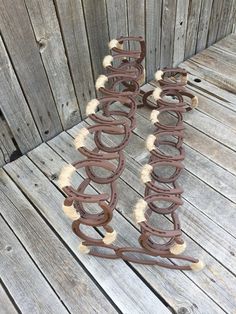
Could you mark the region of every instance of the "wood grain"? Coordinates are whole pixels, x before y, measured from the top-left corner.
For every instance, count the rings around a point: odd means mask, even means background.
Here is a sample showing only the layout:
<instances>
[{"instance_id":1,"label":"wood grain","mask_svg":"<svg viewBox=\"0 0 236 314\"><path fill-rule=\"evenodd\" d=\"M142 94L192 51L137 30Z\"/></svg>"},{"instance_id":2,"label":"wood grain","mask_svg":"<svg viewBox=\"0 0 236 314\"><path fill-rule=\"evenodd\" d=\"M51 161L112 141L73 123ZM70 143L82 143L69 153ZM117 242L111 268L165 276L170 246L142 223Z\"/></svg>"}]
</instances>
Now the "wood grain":
<instances>
[{"instance_id":1,"label":"wood grain","mask_svg":"<svg viewBox=\"0 0 236 314\"><path fill-rule=\"evenodd\" d=\"M57 108L63 128L66 129L78 123L81 119L77 101L75 94L74 89L69 70L59 25L53 1L26 0L25 1L36 39L41 48L40 53L47 75Z\"/></svg>"},{"instance_id":2,"label":"wood grain","mask_svg":"<svg viewBox=\"0 0 236 314\"><path fill-rule=\"evenodd\" d=\"M13 0L0 0L0 25L2 36L13 65L15 71L31 111L40 134L44 140L48 140L57 134L62 130L62 126L60 120L50 87L46 73L39 53L40 47L35 39L31 24L25 5L24 0L20 0L16 2Z\"/></svg>"},{"instance_id":3,"label":"wood grain","mask_svg":"<svg viewBox=\"0 0 236 314\"><path fill-rule=\"evenodd\" d=\"M70 0L66 1L60 0L55 0L55 4L57 12L67 56L70 70L78 101L82 117L85 118L85 108L89 100L95 96L94 80L92 70L92 63L89 51L88 42L81 0Z\"/></svg>"},{"instance_id":4,"label":"wood grain","mask_svg":"<svg viewBox=\"0 0 236 314\"><path fill-rule=\"evenodd\" d=\"M2 285L0 285L0 295L1 313L4 314L17 314L18 312L15 308L9 297L4 289Z\"/></svg>"},{"instance_id":5,"label":"wood grain","mask_svg":"<svg viewBox=\"0 0 236 314\"><path fill-rule=\"evenodd\" d=\"M91 58L93 69L95 79L104 72L102 65L102 61L105 55L109 54L108 45L109 40L109 36L107 24L107 18L105 0L98 0L96 3L96 9L95 9L93 0L83 0L83 4L85 19L86 26Z\"/></svg>"},{"instance_id":6,"label":"wood grain","mask_svg":"<svg viewBox=\"0 0 236 314\"><path fill-rule=\"evenodd\" d=\"M153 79L156 70L160 68L161 54L161 36L162 14L162 1L148 0L150 1L146 1L146 69L147 81Z\"/></svg>"},{"instance_id":7,"label":"wood grain","mask_svg":"<svg viewBox=\"0 0 236 314\"><path fill-rule=\"evenodd\" d=\"M195 54L197 42L197 35L198 31L199 19L201 7L201 1L197 0L189 0L188 13L188 23L186 36L185 51L185 55L184 53L185 59L186 59L190 57Z\"/></svg>"},{"instance_id":8,"label":"wood grain","mask_svg":"<svg viewBox=\"0 0 236 314\"><path fill-rule=\"evenodd\" d=\"M175 21L176 7L176 0L163 0L162 11L162 22L161 49L161 61L160 66L162 67L171 66L173 61L174 43L175 23L172 22Z\"/></svg>"},{"instance_id":9,"label":"wood grain","mask_svg":"<svg viewBox=\"0 0 236 314\"><path fill-rule=\"evenodd\" d=\"M0 272L2 281L17 304L18 307L22 313L40 313L38 312L47 313L69 313L62 304L48 283L37 268L12 231L0 215L1 236L0 243L0 251L1 261Z\"/></svg>"},{"instance_id":10,"label":"wood grain","mask_svg":"<svg viewBox=\"0 0 236 314\"><path fill-rule=\"evenodd\" d=\"M197 39L196 52L198 52L206 48L207 41L208 31L210 20L211 11L212 5L213 0L203 0L205 1L201 1L201 9L200 13L198 30Z\"/></svg>"},{"instance_id":11,"label":"wood grain","mask_svg":"<svg viewBox=\"0 0 236 314\"><path fill-rule=\"evenodd\" d=\"M23 154L38 145L42 142L41 138L37 129L33 118L26 101L8 55L5 46L1 37L0 38L0 65L1 69L0 74L0 85L1 83L0 94L1 102L0 107L3 114L20 149ZM4 124L5 123L1 124L3 128L0 130L4 132ZM6 150L4 149L4 145L1 145L2 150ZM11 149L13 149L12 145L10 145Z\"/></svg>"},{"instance_id":12,"label":"wood grain","mask_svg":"<svg viewBox=\"0 0 236 314\"><path fill-rule=\"evenodd\" d=\"M212 4L212 6L210 18L210 22L208 31L207 46L208 47L214 43L216 41L217 37L218 30L221 16L221 11L223 3L223 1L221 0L214 0Z\"/></svg>"},{"instance_id":13,"label":"wood grain","mask_svg":"<svg viewBox=\"0 0 236 314\"><path fill-rule=\"evenodd\" d=\"M1 198L1 213L15 233L37 266L43 274L70 313L76 313L79 307L83 313L89 313L94 312L95 307L97 313L102 312L106 308L105 313L114 313L116 312L106 298L95 284L87 275L79 263L75 259L38 214L34 207L28 201L22 193L5 173L1 169L0 190L3 195ZM37 185L36 181L33 182L34 186Z\"/></svg>"},{"instance_id":14,"label":"wood grain","mask_svg":"<svg viewBox=\"0 0 236 314\"><path fill-rule=\"evenodd\" d=\"M184 58L185 52L185 45L187 28L188 18L188 5L189 1L183 0L177 0L176 14L175 29L174 45L173 62L173 66L177 66Z\"/></svg>"}]
</instances>

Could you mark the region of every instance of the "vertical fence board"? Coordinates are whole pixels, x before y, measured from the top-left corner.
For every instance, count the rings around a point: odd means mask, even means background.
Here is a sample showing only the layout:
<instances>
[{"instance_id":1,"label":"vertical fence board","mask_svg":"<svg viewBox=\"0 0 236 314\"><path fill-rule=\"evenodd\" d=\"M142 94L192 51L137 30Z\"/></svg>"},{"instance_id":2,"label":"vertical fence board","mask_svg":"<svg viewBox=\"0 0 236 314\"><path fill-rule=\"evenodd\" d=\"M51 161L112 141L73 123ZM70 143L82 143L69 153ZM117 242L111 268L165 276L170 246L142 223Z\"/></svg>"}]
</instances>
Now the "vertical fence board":
<instances>
[{"instance_id":1,"label":"vertical fence board","mask_svg":"<svg viewBox=\"0 0 236 314\"><path fill-rule=\"evenodd\" d=\"M198 52L204 49L205 49L207 42L208 31L210 20L210 18L212 3L213 0L203 0L201 4L201 9L199 23L197 39L197 43L196 52Z\"/></svg>"},{"instance_id":2,"label":"vertical fence board","mask_svg":"<svg viewBox=\"0 0 236 314\"><path fill-rule=\"evenodd\" d=\"M85 17L87 31L90 50L93 68L94 74L96 79L98 75L103 74L104 70L102 66L102 61L105 55L109 54L108 45L109 40L108 27L107 16L106 11L105 0L96 0L96 7L93 0L84 0L83 2Z\"/></svg>"},{"instance_id":3,"label":"vertical fence board","mask_svg":"<svg viewBox=\"0 0 236 314\"><path fill-rule=\"evenodd\" d=\"M26 102L20 86L18 82L5 48L1 36L0 37L0 101L1 99L0 106L1 110L4 116L7 121L13 135L22 153L26 152L38 145L42 142L38 131L36 127L30 111ZM3 125L1 122L1 129L3 132Z\"/></svg>"},{"instance_id":4,"label":"vertical fence board","mask_svg":"<svg viewBox=\"0 0 236 314\"><path fill-rule=\"evenodd\" d=\"M175 23L172 22L175 21L176 1L177 0L163 0L162 21L162 25L161 46L161 67L170 66L172 65L173 53L174 45L174 41Z\"/></svg>"},{"instance_id":5,"label":"vertical fence board","mask_svg":"<svg viewBox=\"0 0 236 314\"><path fill-rule=\"evenodd\" d=\"M233 30L233 26L235 25L236 21L236 0L233 0L232 3L231 10L230 14L229 19L227 22L227 34L230 34Z\"/></svg>"},{"instance_id":6,"label":"vertical fence board","mask_svg":"<svg viewBox=\"0 0 236 314\"><path fill-rule=\"evenodd\" d=\"M129 36L142 36L145 40L145 0L127 0L128 8L128 24ZM138 45L136 43L132 42L130 44L130 49L139 49ZM144 59L142 63L144 67L145 69L145 61Z\"/></svg>"},{"instance_id":7,"label":"vertical fence board","mask_svg":"<svg viewBox=\"0 0 236 314\"><path fill-rule=\"evenodd\" d=\"M84 119L85 115L85 108L87 103L90 99L95 97L94 78L93 80L92 68L89 51L86 31L82 5L80 0L70 0L66 1L62 0L55 0L55 4L56 6L61 28L61 30L66 50L71 73L73 80L77 97L79 103L81 114Z\"/></svg>"},{"instance_id":8,"label":"vertical fence board","mask_svg":"<svg viewBox=\"0 0 236 314\"><path fill-rule=\"evenodd\" d=\"M189 0L188 19L187 32L186 36L185 55L185 59L190 57L195 54L197 42L197 36L199 20L201 5L201 0Z\"/></svg>"},{"instance_id":9,"label":"vertical fence board","mask_svg":"<svg viewBox=\"0 0 236 314\"><path fill-rule=\"evenodd\" d=\"M214 0L212 4L212 8L210 18L210 22L208 31L207 46L207 47L211 45L216 41L217 35L220 19L221 14L221 10L223 2L222 0Z\"/></svg>"},{"instance_id":10,"label":"vertical fence board","mask_svg":"<svg viewBox=\"0 0 236 314\"><path fill-rule=\"evenodd\" d=\"M68 66L59 26L54 5L52 0L25 0L28 11L36 38L41 46L40 52L42 59L54 97L64 130L67 129L78 123L81 119L77 101Z\"/></svg>"},{"instance_id":11,"label":"vertical fence board","mask_svg":"<svg viewBox=\"0 0 236 314\"><path fill-rule=\"evenodd\" d=\"M174 49L173 58L173 66L177 66L184 59L185 49L186 34L188 17L188 5L189 1L187 0L177 0L176 14L175 27Z\"/></svg>"},{"instance_id":12,"label":"vertical fence board","mask_svg":"<svg viewBox=\"0 0 236 314\"><path fill-rule=\"evenodd\" d=\"M222 4L221 15L216 39L217 41L221 39L227 35L227 28L228 24L227 22L229 19L232 8L233 2L232 0L224 0Z\"/></svg>"},{"instance_id":13,"label":"vertical fence board","mask_svg":"<svg viewBox=\"0 0 236 314\"><path fill-rule=\"evenodd\" d=\"M44 140L48 140L57 134L62 131L62 127L49 84L42 62L39 52L39 45L37 45L25 5L23 0L13 1L15 0L0 0L0 26L3 38L15 69L26 98L41 135Z\"/></svg>"},{"instance_id":14,"label":"vertical fence board","mask_svg":"<svg viewBox=\"0 0 236 314\"><path fill-rule=\"evenodd\" d=\"M124 36L128 36L127 15L127 9L126 0L106 0L107 14L108 21L109 35L109 39L117 38L123 35Z\"/></svg>"},{"instance_id":15,"label":"vertical fence board","mask_svg":"<svg viewBox=\"0 0 236 314\"><path fill-rule=\"evenodd\" d=\"M4 116L0 115L0 161L0 167L9 162L13 156L16 156L20 155L13 141L13 136L9 127L6 121L3 117ZM17 151L17 155L16 154Z\"/></svg>"},{"instance_id":16,"label":"vertical fence board","mask_svg":"<svg viewBox=\"0 0 236 314\"><path fill-rule=\"evenodd\" d=\"M160 66L161 52L161 25L162 5L162 1L151 0L147 0L146 3L146 60L146 71L147 81L152 80L155 72Z\"/></svg>"}]
</instances>

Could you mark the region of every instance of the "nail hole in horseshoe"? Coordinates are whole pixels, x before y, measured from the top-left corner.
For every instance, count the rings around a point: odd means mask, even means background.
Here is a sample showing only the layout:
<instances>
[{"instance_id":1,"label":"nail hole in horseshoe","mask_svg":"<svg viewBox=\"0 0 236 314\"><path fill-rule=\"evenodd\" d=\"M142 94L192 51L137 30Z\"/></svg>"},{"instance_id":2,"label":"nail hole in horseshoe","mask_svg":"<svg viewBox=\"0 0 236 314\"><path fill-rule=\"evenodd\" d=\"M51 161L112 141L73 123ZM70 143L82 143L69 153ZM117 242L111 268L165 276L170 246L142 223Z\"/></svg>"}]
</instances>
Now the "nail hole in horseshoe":
<instances>
[{"instance_id":1,"label":"nail hole in horseshoe","mask_svg":"<svg viewBox=\"0 0 236 314\"><path fill-rule=\"evenodd\" d=\"M200 83L201 81L201 79L197 78L194 79L195 82Z\"/></svg>"}]
</instances>

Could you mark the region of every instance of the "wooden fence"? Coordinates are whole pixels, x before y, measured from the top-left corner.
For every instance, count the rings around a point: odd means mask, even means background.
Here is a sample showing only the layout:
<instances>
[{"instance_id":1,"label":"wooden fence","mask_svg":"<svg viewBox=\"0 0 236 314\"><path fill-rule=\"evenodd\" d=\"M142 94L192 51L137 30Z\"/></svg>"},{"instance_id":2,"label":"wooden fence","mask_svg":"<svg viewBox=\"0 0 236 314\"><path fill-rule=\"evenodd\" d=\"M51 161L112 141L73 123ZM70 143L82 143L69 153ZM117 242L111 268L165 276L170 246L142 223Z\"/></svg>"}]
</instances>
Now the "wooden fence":
<instances>
[{"instance_id":1,"label":"wooden fence","mask_svg":"<svg viewBox=\"0 0 236 314\"><path fill-rule=\"evenodd\" d=\"M104 56L109 53L107 45L109 40L121 35L140 35L145 37L147 46L146 68L147 80L152 79L154 72L157 68L172 65L176 65L230 33L235 22L236 0L82 0L0 0L0 121L1 125L0 134L0 165L10 161L32 149L41 143L53 137L60 132L71 127L85 117L85 107L87 102L95 96L94 81L99 74L103 71L101 63Z\"/></svg>"}]
</instances>

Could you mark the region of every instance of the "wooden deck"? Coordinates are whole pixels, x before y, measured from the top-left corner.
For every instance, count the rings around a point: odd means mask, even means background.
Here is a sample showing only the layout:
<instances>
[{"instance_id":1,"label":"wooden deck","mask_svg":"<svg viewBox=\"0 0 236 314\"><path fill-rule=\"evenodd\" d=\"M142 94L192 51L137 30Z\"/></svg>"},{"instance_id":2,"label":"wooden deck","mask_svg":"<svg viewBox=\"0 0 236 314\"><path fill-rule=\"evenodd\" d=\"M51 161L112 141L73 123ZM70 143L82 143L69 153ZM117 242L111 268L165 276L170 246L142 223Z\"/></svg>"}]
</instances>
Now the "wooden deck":
<instances>
[{"instance_id":1,"label":"wooden deck","mask_svg":"<svg viewBox=\"0 0 236 314\"><path fill-rule=\"evenodd\" d=\"M106 260L79 254L78 249L79 239L71 232L71 221L64 216L61 207L64 197L58 186L58 175L62 167L66 164L82 158L73 148L73 140L79 129L91 122L89 119L62 133L0 169L0 226L2 233L0 244L1 263L0 270L2 288L0 288L0 312L10 314L19 311L23 313L128 313L162 314L174 312L179 314L200 313L206 314L225 313L236 313L236 204L236 60L236 35L232 35L181 64L190 72L188 88L199 97L199 107L193 112L185 114L185 148L186 152L185 169L179 180L185 191L183 195L184 203L179 212L187 248L186 253L199 257L206 263L206 268L199 273L176 271L155 267L126 263L121 260ZM139 181L139 172L142 165L147 161L148 153L144 148L144 140L153 129L148 119L150 112L149 108L141 108L137 114L137 125L130 143L126 150L127 166L118 183L120 198L114 216L113 225L118 232L118 242L128 245L137 245L139 231L133 220L132 208L137 199L143 194L144 187ZM75 183L80 183L84 173L78 172L75 178ZM153 83L143 86L144 90L153 89ZM90 188L99 192L101 186L94 185ZM174 118L169 114L163 117L167 121ZM169 222L163 217L163 226ZM112 142L108 136L105 140Z\"/></svg>"}]
</instances>

